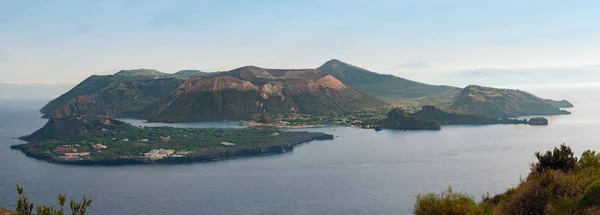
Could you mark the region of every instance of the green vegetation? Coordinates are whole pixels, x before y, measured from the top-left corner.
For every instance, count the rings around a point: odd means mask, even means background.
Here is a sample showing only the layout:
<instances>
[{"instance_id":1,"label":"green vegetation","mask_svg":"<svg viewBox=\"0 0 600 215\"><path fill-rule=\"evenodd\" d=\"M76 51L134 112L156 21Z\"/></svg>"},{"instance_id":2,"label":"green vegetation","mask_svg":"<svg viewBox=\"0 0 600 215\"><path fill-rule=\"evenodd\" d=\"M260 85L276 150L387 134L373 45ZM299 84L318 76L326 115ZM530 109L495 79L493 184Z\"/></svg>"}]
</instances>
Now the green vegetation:
<instances>
[{"instance_id":1,"label":"green vegetation","mask_svg":"<svg viewBox=\"0 0 600 215\"><path fill-rule=\"evenodd\" d=\"M554 106L547 101L529 93L520 90L502 89L471 85L464 88L457 99L455 100L450 109L458 113L480 115L498 118L504 118L521 116L526 115L546 115L569 114L569 112Z\"/></svg>"},{"instance_id":2,"label":"green vegetation","mask_svg":"<svg viewBox=\"0 0 600 215\"><path fill-rule=\"evenodd\" d=\"M64 215L65 213L66 194L58 194L58 201L60 206L59 210L52 205L35 205L35 213L33 213L34 208L34 204L30 202L26 195L24 193L24 188L17 185L17 189L19 196L17 202L16 214L19 215ZM83 200L79 201L70 200L70 207L72 215L86 215L87 209L91 206L92 200L84 195Z\"/></svg>"},{"instance_id":3,"label":"green vegetation","mask_svg":"<svg viewBox=\"0 0 600 215\"><path fill-rule=\"evenodd\" d=\"M589 150L584 152L579 160L573 155L572 150L564 144L544 153L535 153L538 161L532 165L532 169L528 177L520 182L518 186L509 189L504 193L493 196L485 196L479 204L470 204L473 200L464 195L451 193L447 191L440 194L417 195L417 201L415 205L415 213L420 214L600 214L600 154ZM465 210L465 205L470 205L469 210Z\"/></svg>"},{"instance_id":4,"label":"green vegetation","mask_svg":"<svg viewBox=\"0 0 600 215\"><path fill-rule=\"evenodd\" d=\"M450 215L457 214L455 215L463 214L468 215L481 214L481 209L477 205L475 201L473 201L471 197L461 193L455 193L450 186L446 191L444 191L439 194L431 193L424 195L417 195L415 207L414 212L417 215L422 215L445 214Z\"/></svg>"},{"instance_id":5,"label":"green vegetation","mask_svg":"<svg viewBox=\"0 0 600 215\"><path fill-rule=\"evenodd\" d=\"M402 78L391 75L386 75L377 73L342 62L334 59L327 62L317 69L333 76L345 84L374 96L382 98L403 106L410 106L428 104L433 104L439 106L447 106L451 104L460 92L460 88L447 86L438 86L425 84Z\"/></svg>"},{"instance_id":6,"label":"green vegetation","mask_svg":"<svg viewBox=\"0 0 600 215\"><path fill-rule=\"evenodd\" d=\"M102 163L120 164L145 162L162 160L183 162L202 161L269 153L276 153L291 150L294 145L315 140L332 139L333 136L315 132L289 132L277 129L276 127L237 128L202 128L146 127L137 127L123 122L102 117L74 116L66 118L49 120L45 126L30 135L20 138L30 143L12 146L13 149L19 149L29 155L43 160L65 163L95 164Z\"/></svg>"}]
</instances>

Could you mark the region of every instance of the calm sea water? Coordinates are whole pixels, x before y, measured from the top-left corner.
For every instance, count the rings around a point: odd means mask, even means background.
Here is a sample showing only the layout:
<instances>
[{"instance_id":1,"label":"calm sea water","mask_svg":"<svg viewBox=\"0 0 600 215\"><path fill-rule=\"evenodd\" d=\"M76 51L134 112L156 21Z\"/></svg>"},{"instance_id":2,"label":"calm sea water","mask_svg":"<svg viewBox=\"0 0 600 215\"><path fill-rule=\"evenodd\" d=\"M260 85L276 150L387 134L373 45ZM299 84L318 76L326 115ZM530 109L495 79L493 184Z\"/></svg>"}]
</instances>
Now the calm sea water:
<instances>
[{"instance_id":1,"label":"calm sea water","mask_svg":"<svg viewBox=\"0 0 600 215\"><path fill-rule=\"evenodd\" d=\"M441 191L449 186L478 198L485 193L495 194L517 184L520 177L526 177L535 151L547 150L562 143L572 146L578 155L587 148L600 151L600 101L596 98L600 93L600 87L572 88L532 88L527 90L545 97L570 99L576 106L572 115L548 117L551 125L543 127L519 125L465 126L446 126L440 131L397 131L385 130L380 132L345 127L306 129L336 134L336 140L307 143L297 148L293 152L277 155L246 158L209 163L108 167L88 167L55 165L26 157L20 152L8 148L21 142L10 138L27 134L42 126L46 120L39 118L37 111L46 101L0 101L0 205L14 208L16 199L15 184L24 185L33 202L54 204L58 193L67 193L69 197L80 199L84 193L94 198L89 214L308 214L411 214L416 194ZM167 124L173 126L198 127L232 126L225 122L207 123ZM145 124L138 120L127 120L136 124Z\"/></svg>"}]
</instances>

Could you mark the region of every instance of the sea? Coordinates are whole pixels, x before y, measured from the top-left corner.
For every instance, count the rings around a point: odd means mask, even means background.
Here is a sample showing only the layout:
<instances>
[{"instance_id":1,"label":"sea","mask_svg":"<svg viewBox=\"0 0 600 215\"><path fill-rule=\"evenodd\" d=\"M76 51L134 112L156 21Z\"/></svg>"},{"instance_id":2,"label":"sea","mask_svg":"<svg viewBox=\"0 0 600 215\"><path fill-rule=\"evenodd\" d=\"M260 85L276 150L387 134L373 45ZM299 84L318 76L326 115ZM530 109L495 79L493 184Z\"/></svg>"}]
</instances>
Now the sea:
<instances>
[{"instance_id":1,"label":"sea","mask_svg":"<svg viewBox=\"0 0 600 215\"><path fill-rule=\"evenodd\" d=\"M571 115L549 116L550 126L509 125L467 126L445 126L439 131L408 131L359 129L350 127L309 128L304 130L325 132L335 135L335 140L311 142L301 145L289 153L243 158L215 162L169 165L112 166L73 166L53 164L27 157L19 151L9 149L10 145L23 143L17 137L31 133L45 124L38 111L48 100L0 100L0 207L16 208L16 185L22 185L31 202L56 205L58 193L66 193L69 199L81 199L84 195L91 196L93 202L88 214L134 214L153 215L176 214L226 214L239 215L262 214L269 215L332 214L336 215L369 214L412 214L416 194L439 192L451 187L454 191L466 193L479 201L483 195L498 194L516 185L527 176L536 151L545 151L564 143L572 147L577 155L587 149L600 151L600 85L582 86L523 86L519 87L542 97L557 99L567 99L575 105ZM147 123L141 120L123 119L136 125L157 126L161 125L187 127L240 127L230 122L187 123L175 124Z\"/></svg>"}]
</instances>

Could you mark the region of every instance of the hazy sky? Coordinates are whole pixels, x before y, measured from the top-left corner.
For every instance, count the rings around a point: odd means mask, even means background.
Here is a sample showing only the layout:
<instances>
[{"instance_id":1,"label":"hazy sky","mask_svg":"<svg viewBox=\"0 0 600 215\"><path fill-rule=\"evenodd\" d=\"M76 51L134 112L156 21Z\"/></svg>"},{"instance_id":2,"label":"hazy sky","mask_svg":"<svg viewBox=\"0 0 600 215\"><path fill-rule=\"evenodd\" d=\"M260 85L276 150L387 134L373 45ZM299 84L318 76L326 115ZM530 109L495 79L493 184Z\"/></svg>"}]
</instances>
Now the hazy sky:
<instances>
[{"instance_id":1,"label":"hazy sky","mask_svg":"<svg viewBox=\"0 0 600 215\"><path fill-rule=\"evenodd\" d=\"M59 0L0 0L0 82L22 83L57 82L77 82L92 74L105 74L132 68L152 68L167 72L174 72L181 69L197 69L209 71L229 69L249 64L271 68L315 68L333 57L378 72L422 71L427 72L484 68L563 67L600 64L600 1L505 0L499 1L455 1L445 0L433 1L419 0L409 1L393 0L347 1L303 0L289 1L267 0L178 1L80 0L65 1Z\"/></svg>"}]
</instances>

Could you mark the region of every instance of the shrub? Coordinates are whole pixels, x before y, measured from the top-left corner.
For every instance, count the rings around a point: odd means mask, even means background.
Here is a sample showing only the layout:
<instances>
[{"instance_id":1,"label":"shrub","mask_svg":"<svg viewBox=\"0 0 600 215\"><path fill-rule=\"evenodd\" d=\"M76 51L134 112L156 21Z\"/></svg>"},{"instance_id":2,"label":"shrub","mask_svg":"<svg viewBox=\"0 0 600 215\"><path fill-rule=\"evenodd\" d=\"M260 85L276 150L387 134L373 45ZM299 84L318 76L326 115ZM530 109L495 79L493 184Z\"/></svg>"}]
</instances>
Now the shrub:
<instances>
[{"instance_id":1,"label":"shrub","mask_svg":"<svg viewBox=\"0 0 600 215\"><path fill-rule=\"evenodd\" d=\"M19 196L17 202L17 206L16 213L19 215L34 215L33 211L34 205L33 203L30 203L28 199L24 193L24 189L17 184L17 189ZM66 195L60 194L59 193L58 198L59 204L61 208L59 209L55 209L54 206L40 205L36 205L36 215L64 215L65 213L64 207L66 200ZM87 208L91 206L92 201L89 197L84 196L83 200L79 202L72 200L70 201L71 215L85 215Z\"/></svg>"},{"instance_id":2,"label":"shrub","mask_svg":"<svg viewBox=\"0 0 600 215\"><path fill-rule=\"evenodd\" d=\"M587 150L583 152L581 157L579 160L578 165L579 163L579 168L584 169L582 168L587 168L591 167L596 168L600 168L600 158L598 154L597 155L595 151Z\"/></svg>"},{"instance_id":3,"label":"shrub","mask_svg":"<svg viewBox=\"0 0 600 215\"><path fill-rule=\"evenodd\" d=\"M417 195L414 209L414 213L417 215L444 214L447 215L457 215L461 214L468 215L480 214L481 210L472 198L464 194L460 193L454 193L450 187L445 191L444 191L439 194L431 193L424 195Z\"/></svg>"},{"instance_id":4,"label":"shrub","mask_svg":"<svg viewBox=\"0 0 600 215\"><path fill-rule=\"evenodd\" d=\"M600 180L596 181L589 186L588 187L585 191L582 198L579 203L579 206L582 207L596 206L600 206Z\"/></svg>"},{"instance_id":5,"label":"shrub","mask_svg":"<svg viewBox=\"0 0 600 215\"><path fill-rule=\"evenodd\" d=\"M544 154L539 153L541 152L536 152L535 155L539 162L533 165L533 169L537 172L541 172L548 169L561 170L564 172L569 172L574 169L577 162L577 158L573 156L573 153L570 147L563 144L559 148L555 147L553 151L548 151Z\"/></svg>"},{"instance_id":6,"label":"shrub","mask_svg":"<svg viewBox=\"0 0 600 215\"><path fill-rule=\"evenodd\" d=\"M548 170L541 173L534 173L525 181L518 185L518 187L511 192L502 195L498 209L501 214L552 214L552 212L558 213L567 211L568 212L573 211L575 205L572 200L578 195L577 190L572 188L577 184L577 179L572 175L556 170Z\"/></svg>"}]
</instances>

